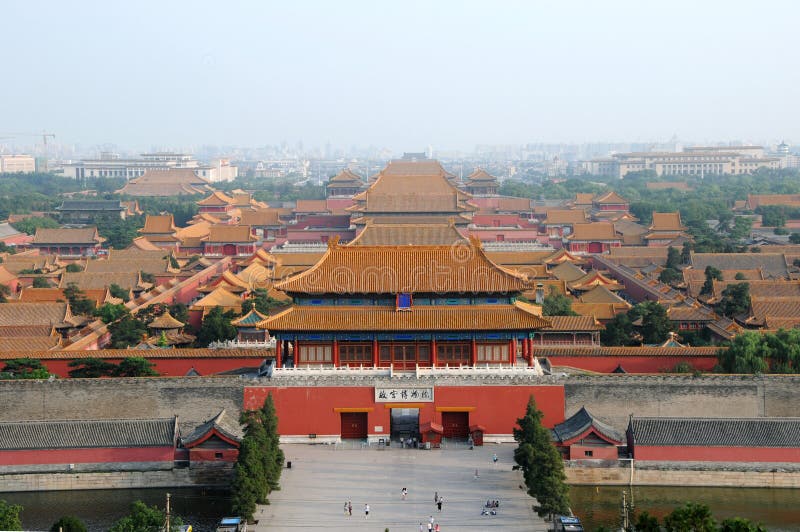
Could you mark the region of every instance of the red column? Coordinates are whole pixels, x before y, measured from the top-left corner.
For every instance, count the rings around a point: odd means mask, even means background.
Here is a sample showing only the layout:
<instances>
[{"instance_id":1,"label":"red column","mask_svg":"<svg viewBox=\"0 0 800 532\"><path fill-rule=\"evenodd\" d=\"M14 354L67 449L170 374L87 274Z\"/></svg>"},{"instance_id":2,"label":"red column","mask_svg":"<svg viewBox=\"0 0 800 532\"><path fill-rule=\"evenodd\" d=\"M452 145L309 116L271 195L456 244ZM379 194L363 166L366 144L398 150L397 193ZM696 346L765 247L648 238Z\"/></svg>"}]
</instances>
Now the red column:
<instances>
[{"instance_id":1,"label":"red column","mask_svg":"<svg viewBox=\"0 0 800 532\"><path fill-rule=\"evenodd\" d=\"M528 342L528 363L529 367L533 367L534 365L534 351L533 340L529 338L524 341Z\"/></svg>"},{"instance_id":2,"label":"red column","mask_svg":"<svg viewBox=\"0 0 800 532\"><path fill-rule=\"evenodd\" d=\"M333 339L333 363L334 367L339 367L340 363L339 348L339 344L337 339Z\"/></svg>"},{"instance_id":3,"label":"red column","mask_svg":"<svg viewBox=\"0 0 800 532\"><path fill-rule=\"evenodd\" d=\"M282 340L276 338L275 357L276 362L275 363L275 367L280 369L281 365L282 349Z\"/></svg>"},{"instance_id":4,"label":"red column","mask_svg":"<svg viewBox=\"0 0 800 532\"><path fill-rule=\"evenodd\" d=\"M515 365L517 353L517 343L516 339L511 339L509 342L509 352L508 361L511 366Z\"/></svg>"},{"instance_id":5,"label":"red column","mask_svg":"<svg viewBox=\"0 0 800 532\"><path fill-rule=\"evenodd\" d=\"M294 338L293 355L294 364L295 368L299 366L299 342L295 336Z\"/></svg>"},{"instance_id":6,"label":"red column","mask_svg":"<svg viewBox=\"0 0 800 532\"><path fill-rule=\"evenodd\" d=\"M471 339L470 361L471 366L475 366L477 362L477 344L475 339Z\"/></svg>"},{"instance_id":7,"label":"red column","mask_svg":"<svg viewBox=\"0 0 800 532\"><path fill-rule=\"evenodd\" d=\"M373 367L378 367L379 361L379 348L377 339L373 339L373 345L372 343L373 351Z\"/></svg>"},{"instance_id":8,"label":"red column","mask_svg":"<svg viewBox=\"0 0 800 532\"><path fill-rule=\"evenodd\" d=\"M529 354L529 345L526 337L522 341L522 351L523 359L528 360Z\"/></svg>"},{"instance_id":9,"label":"red column","mask_svg":"<svg viewBox=\"0 0 800 532\"><path fill-rule=\"evenodd\" d=\"M436 340L432 339L430 343L431 357L431 365L432 367L436 367L438 362L437 357L437 349Z\"/></svg>"}]
</instances>

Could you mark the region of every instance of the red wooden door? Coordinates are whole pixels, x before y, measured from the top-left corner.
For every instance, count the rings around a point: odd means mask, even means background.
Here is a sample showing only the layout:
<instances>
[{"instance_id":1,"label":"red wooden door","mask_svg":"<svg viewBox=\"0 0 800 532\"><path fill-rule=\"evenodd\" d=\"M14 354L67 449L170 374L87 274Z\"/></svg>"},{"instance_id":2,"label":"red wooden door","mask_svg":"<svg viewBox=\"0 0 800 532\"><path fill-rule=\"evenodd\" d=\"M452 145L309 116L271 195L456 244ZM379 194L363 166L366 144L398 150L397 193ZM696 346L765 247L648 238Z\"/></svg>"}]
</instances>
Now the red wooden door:
<instances>
[{"instance_id":1,"label":"red wooden door","mask_svg":"<svg viewBox=\"0 0 800 532\"><path fill-rule=\"evenodd\" d=\"M225 244L223 247L223 255L228 256L235 256L237 253L236 245L232 244Z\"/></svg>"},{"instance_id":2,"label":"red wooden door","mask_svg":"<svg viewBox=\"0 0 800 532\"><path fill-rule=\"evenodd\" d=\"M469 430L469 412L443 412L442 416L443 436L447 438L467 438Z\"/></svg>"},{"instance_id":3,"label":"red wooden door","mask_svg":"<svg viewBox=\"0 0 800 532\"><path fill-rule=\"evenodd\" d=\"M359 412L351 413L341 412L341 435L342 439L363 439L367 438L368 433L367 416L367 412Z\"/></svg>"},{"instance_id":4,"label":"red wooden door","mask_svg":"<svg viewBox=\"0 0 800 532\"><path fill-rule=\"evenodd\" d=\"M602 243L596 242L591 242L588 246L588 252L591 253L602 253L603 249L603 247Z\"/></svg>"}]
</instances>

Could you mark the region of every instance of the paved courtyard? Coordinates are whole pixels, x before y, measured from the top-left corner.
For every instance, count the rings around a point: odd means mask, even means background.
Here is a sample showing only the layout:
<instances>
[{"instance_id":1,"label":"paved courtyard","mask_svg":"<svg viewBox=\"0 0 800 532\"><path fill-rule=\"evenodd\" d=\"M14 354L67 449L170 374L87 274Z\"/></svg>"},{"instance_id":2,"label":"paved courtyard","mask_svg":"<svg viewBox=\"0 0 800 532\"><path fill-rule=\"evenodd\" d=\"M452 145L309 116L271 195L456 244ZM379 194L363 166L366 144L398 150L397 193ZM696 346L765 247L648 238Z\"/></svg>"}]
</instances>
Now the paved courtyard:
<instances>
[{"instance_id":1,"label":"paved courtyard","mask_svg":"<svg viewBox=\"0 0 800 532\"><path fill-rule=\"evenodd\" d=\"M292 469L284 469L281 481L282 489L270 495L271 505L258 507L256 517L259 521L255 531L296 530L366 530L382 532L387 528L392 532L418 532L420 522L426 525L432 515L443 532L495 529L506 531L546 531L546 525L531 509L534 500L518 487L522 482L521 473L512 470L514 444L489 445L471 450L465 447L434 450L417 450L396 448L343 448L330 445L282 445L287 461L292 461ZM487 499L500 500L500 507L496 516L482 516L481 511ZM434 501L436 491L444 500L441 514L437 511ZM343 506L347 500L352 501L353 517L344 515ZM365 519L364 504L370 504L370 517ZM405 501L400 498L403 486L409 491ZM493 453L498 454L498 464L492 462Z\"/></svg>"}]
</instances>

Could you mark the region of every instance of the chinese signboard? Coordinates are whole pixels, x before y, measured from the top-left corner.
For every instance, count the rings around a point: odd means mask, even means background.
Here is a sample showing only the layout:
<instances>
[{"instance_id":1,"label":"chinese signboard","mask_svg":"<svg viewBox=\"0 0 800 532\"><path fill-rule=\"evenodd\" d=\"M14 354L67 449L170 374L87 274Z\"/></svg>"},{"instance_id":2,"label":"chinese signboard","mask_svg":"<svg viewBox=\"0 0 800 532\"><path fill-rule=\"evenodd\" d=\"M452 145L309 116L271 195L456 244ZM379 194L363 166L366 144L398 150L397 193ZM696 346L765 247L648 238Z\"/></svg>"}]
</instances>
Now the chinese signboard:
<instances>
[{"instance_id":1,"label":"chinese signboard","mask_svg":"<svg viewBox=\"0 0 800 532\"><path fill-rule=\"evenodd\" d=\"M383 388L375 387L375 402L433 402L434 398L434 391L433 387L416 387L412 388L398 387Z\"/></svg>"}]
</instances>

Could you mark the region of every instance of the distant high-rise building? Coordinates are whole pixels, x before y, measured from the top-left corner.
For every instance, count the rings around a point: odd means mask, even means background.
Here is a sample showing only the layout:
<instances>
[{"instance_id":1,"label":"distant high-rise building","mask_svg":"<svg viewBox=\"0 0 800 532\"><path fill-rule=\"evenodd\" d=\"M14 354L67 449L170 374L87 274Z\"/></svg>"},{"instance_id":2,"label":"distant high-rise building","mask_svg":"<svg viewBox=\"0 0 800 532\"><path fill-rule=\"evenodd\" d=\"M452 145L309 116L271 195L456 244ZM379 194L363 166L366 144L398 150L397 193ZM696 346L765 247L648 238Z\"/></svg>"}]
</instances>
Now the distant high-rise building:
<instances>
[{"instance_id":1,"label":"distant high-rise building","mask_svg":"<svg viewBox=\"0 0 800 532\"><path fill-rule=\"evenodd\" d=\"M34 157L27 155L17 154L19 155L0 155L0 173L34 173L36 170L36 165Z\"/></svg>"},{"instance_id":2,"label":"distant high-rise building","mask_svg":"<svg viewBox=\"0 0 800 532\"><path fill-rule=\"evenodd\" d=\"M129 179L141 176L148 170L163 170L191 168L197 176L213 182L220 181L231 181L238 176L238 169L226 159L218 159L207 165L202 165L190 154L163 152L145 153L136 159L123 159L110 152L102 152L98 159L87 159L62 165L65 177L79 178L94 177L122 177Z\"/></svg>"}]
</instances>

